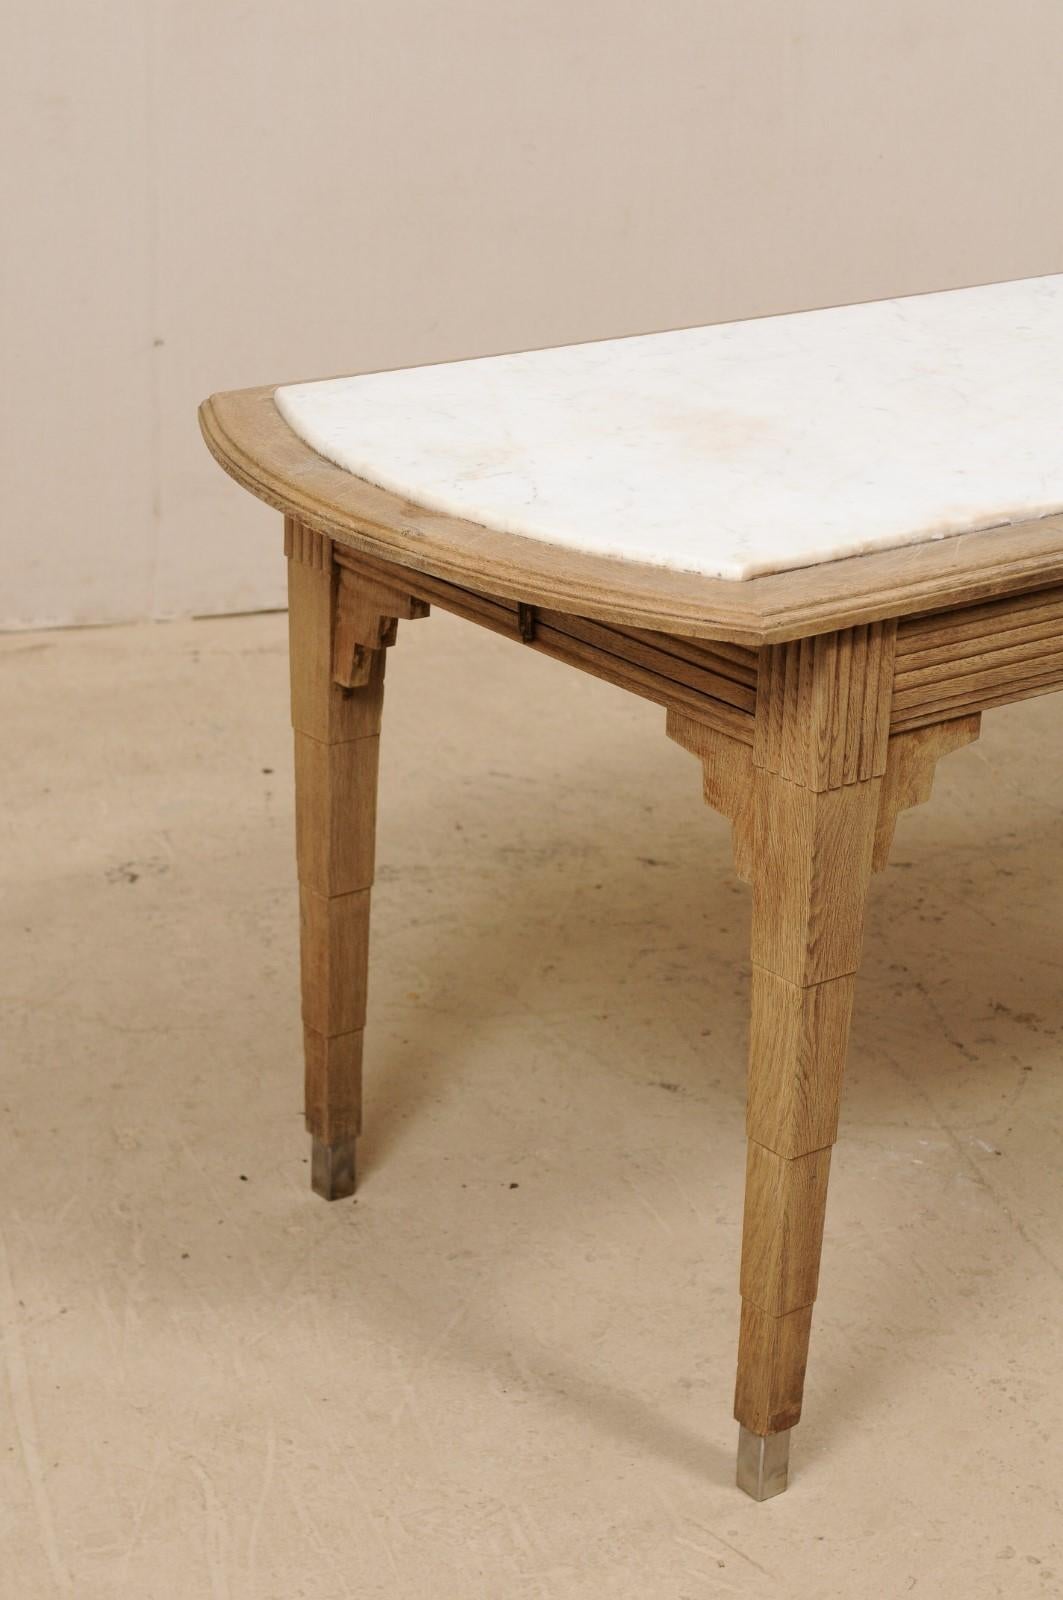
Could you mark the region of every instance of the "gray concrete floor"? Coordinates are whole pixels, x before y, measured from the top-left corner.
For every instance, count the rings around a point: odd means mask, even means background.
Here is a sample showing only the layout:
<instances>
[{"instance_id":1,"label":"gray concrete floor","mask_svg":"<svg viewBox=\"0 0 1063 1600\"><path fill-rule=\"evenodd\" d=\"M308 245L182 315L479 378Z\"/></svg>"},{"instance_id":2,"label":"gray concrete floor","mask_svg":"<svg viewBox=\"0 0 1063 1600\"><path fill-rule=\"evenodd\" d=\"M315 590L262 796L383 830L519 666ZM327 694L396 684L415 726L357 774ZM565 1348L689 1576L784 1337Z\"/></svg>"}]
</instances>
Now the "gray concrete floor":
<instances>
[{"instance_id":1,"label":"gray concrete floor","mask_svg":"<svg viewBox=\"0 0 1063 1600\"><path fill-rule=\"evenodd\" d=\"M981 743L942 764L934 802L900 820L894 864L874 887L806 1398L787 1495L758 1507L731 1487L749 902L731 872L726 824L701 806L696 763L665 740L660 711L443 615L406 630L389 664L361 1194L331 1207L311 1197L301 1115L285 619L260 617L0 640L4 1156L0 1170L0 1303L6 1383L0 1390L0 1536L5 1596L206 1600L569 1600L699 1600L703 1597L1028 1597L1063 1594L1063 984L1063 744L1059 698L989 714Z\"/></svg>"}]
</instances>

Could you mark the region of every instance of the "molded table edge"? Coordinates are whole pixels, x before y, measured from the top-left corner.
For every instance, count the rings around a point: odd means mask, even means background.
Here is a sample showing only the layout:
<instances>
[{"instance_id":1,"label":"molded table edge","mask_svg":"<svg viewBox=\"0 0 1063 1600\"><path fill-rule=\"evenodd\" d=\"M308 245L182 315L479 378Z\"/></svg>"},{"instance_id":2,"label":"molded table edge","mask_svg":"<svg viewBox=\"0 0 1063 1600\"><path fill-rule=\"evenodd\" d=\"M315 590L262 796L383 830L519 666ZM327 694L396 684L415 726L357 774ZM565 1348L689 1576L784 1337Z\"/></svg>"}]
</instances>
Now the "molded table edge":
<instances>
[{"instance_id":1,"label":"molded table edge","mask_svg":"<svg viewBox=\"0 0 1063 1600\"><path fill-rule=\"evenodd\" d=\"M1063 582L1063 514L740 581L721 580L562 548L489 528L425 508L335 466L302 441L276 410L272 386L214 394L200 406L200 426L209 450L226 472L261 500L356 550L478 591L620 625L757 646L897 616L946 609Z\"/></svg>"}]
</instances>

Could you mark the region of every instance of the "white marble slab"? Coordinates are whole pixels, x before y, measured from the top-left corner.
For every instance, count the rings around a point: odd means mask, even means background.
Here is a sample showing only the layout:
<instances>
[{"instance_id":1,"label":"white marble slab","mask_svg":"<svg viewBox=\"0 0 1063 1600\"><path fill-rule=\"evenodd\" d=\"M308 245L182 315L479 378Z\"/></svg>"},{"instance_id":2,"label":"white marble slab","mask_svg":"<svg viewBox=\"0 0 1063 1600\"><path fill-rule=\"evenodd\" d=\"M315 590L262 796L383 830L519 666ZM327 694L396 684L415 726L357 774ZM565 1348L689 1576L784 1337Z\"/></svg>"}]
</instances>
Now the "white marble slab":
<instances>
[{"instance_id":1,"label":"white marble slab","mask_svg":"<svg viewBox=\"0 0 1063 1600\"><path fill-rule=\"evenodd\" d=\"M1063 509L1063 274L1010 283L280 388L275 401L295 433L333 463L426 506L553 544L735 580L1034 517Z\"/></svg>"}]
</instances>

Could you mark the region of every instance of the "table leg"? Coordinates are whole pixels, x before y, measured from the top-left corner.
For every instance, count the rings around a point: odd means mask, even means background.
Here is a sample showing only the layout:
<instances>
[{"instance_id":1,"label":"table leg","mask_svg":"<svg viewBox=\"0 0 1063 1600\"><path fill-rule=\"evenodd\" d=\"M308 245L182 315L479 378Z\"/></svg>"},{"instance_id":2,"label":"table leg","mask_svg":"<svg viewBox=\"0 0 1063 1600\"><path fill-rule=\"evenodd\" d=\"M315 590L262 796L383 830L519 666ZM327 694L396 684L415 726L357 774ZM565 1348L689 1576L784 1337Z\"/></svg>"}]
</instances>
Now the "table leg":
<instances>
[{"instance_id":1,"label":"table leg","mask_svg":"<svg viewBox=\"0 0 1063 1600\"><path fill-rule=\"evenodd\" d=\"M705 800L732 819L736 870L753 885L752 1006L747 1113L748 1150L741 1278L742 1310L735 1411L740 1427L738 1483L759 1501L786 1488L790 1430L800 1418L813 1305L816 1296L831 1152L837 1134L839 1103L866 895L873 867L885 859L897 809L926 797L936 756L975 735L976 728L921 741L918 750L888 739L896 625L885 622L764 649L760 656L752 748L682 712L669 713L668 733L703 762ZM884 780L891 747L896 770Z\"/></svg>"},{"instance_id":2,"label":"table leg","mask_svg":"<svg viewBox=\"0 0 1063 1600\"><path fill-rule=\"evenodd\" d=\"M347 688L335 681L334 652L339 581L328 538L289 520L285 529L289 569L289 616L292 719L295 739L296 839L299 883L302 1010L304 1029L306 1123L312 1138L312 1187L327 1200L354 1193L356 1140L361 1124L361 1066L366 997L370 887L373 877L379 732L382 713L385 649L368 651L361 685Z\"/></svg>"},{"instance_id":3,"label":"table leg","mask_svg":"<svg viewBox=\"0 0 1063 1600\"><path fill-rule=\"evenodd\" d=\"M748 1150L741 1278L742 1312L735 1413L745 1433L764 1439L790 1431L800 1416L813 1303L816 1297L831 1151L837 1133L839 1102L866 891L871 872L880 780L876 778L820 794L762 771L756 777L756 835L754 877L752 1012L747 1112ZM740 1485L760 1499L785 1487L782 1446L775 1444L775 1469L768 1479L748 1474L749 1448L740 1453Z\"/></svg>"},{"instance_id":4,"label":"table leg","mask_svg":"<svg viewBox=\"0 0 1063 1600\"><path fill-rule=\"evenodd\" d=\"M816 1296L832 1145L837 1135L840 1092L887 751L889 708L893 677L893 627L879 624L765 650L761 660L752 763L753 848L752 1007L747 1112L748 1151L741 1277L742 1310L735 1413L740 1425L738 1484L759 1500L785 1489L789 1431L800 1418L813 1305Z\"/></svg>"}]
</instances>

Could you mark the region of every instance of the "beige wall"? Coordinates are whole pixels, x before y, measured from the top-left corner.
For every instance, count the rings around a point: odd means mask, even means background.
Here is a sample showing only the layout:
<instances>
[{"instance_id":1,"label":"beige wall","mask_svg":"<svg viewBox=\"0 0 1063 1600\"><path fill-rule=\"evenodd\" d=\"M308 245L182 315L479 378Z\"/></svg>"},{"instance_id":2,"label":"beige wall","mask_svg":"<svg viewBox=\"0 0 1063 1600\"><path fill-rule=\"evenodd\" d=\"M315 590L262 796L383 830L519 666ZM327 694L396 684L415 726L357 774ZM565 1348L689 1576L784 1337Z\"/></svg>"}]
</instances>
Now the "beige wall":
<instances>
[{"instance_id":1,"label":"beige wall","mask_svg":"<svg viewBox=\"0 0 1063 1600\"><path fill-rule=\"evenodd\" d=\"M277 519L222 478L198 440L194 405L210 389L445 359L1062 269L1063 5L1053 0L409 0L7 0L0 126L5 243L0 288L3 370L0 624L23 625L236 610L283 603Z\"/></svg>"}]
</instances>

